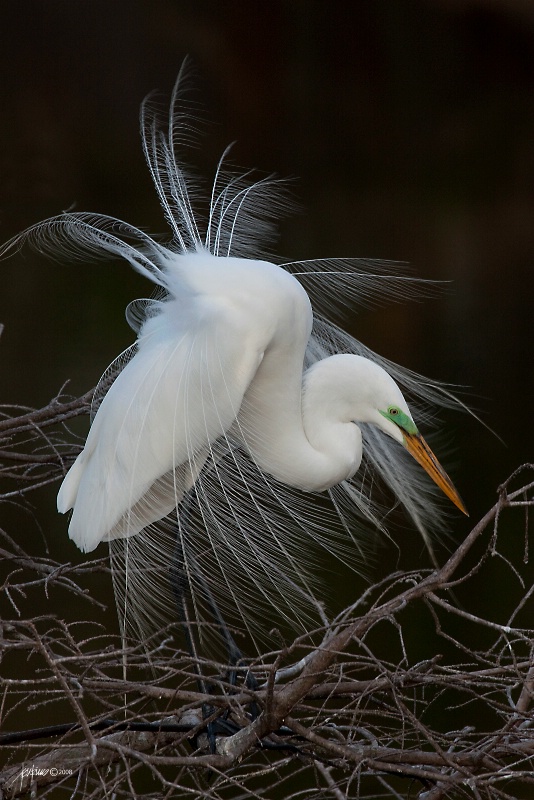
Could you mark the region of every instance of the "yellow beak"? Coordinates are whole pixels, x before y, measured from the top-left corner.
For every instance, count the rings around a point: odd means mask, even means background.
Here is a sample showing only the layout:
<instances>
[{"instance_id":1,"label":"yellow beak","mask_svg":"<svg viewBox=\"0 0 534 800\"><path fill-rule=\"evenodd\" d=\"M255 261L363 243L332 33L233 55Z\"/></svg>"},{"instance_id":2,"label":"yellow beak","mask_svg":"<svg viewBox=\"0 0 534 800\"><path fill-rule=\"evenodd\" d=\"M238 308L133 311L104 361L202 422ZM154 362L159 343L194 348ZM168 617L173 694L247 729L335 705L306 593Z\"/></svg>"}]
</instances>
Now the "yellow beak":
<instances>
[{"instance_id":1,"label":"yellow beak","mask_svg":"<svg viewBox=\"0 0 534 800\"><path fill-rule=\"evenodd\" d=\"M455 505L459 510L468 516L468 513L462 500L449 477L443 469L435 456L421 435L404 433L404 443L408 451L417 462L421 465L436 484Z\"/></svg>"}]
</instances>

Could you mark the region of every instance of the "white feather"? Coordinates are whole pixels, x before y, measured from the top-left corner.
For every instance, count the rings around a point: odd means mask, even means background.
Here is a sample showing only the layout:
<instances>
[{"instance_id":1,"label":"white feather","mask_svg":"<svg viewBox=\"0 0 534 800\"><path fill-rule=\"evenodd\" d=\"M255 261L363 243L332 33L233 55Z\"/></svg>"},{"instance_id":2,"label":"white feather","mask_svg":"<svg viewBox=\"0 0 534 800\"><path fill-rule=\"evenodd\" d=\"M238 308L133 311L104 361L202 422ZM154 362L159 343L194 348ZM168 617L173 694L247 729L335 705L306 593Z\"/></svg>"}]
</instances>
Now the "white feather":
<instances>
[{"instance_id":1,"label":"white feather","mask_svg":"<svg viewBox=\"0 0 534 800\"><path fill-rule=\"evenodd\" d=\"M378 411L392 403L411 414L396 381L408 394L413 414L456 404L446 388L381 359L333 323L343 305L409 297L427 285L402 276L394 265L354 260L327 259L276 266L262 259L261 242L272 234L272 220L286 204L275 180L254 182L225 168L225 154L217 170L204 229L193 209L200 193L176 158L176 146L188 142L194 127L183 93L183 69L173 93L166 134L147 102L142 109L144 152L174 238L166 247L126 222L99 215L69 212L35 226L5 246L6 253L28 240L41 250L68 257L120 255L158 287L157 298L132 302L126 316L138 334L137 343L107 370L95 395L94 418L85 446L68 473L58 494L58 510L73 510L68 534L86 553L105 540L111 541L118 605L124 630L147 636L175 614L168 570L179 548L197 621L211 621L210 600L212 596L231 622L255 634L269 608L294 625L313 617L316 564L322 547L357 569L365 550L362 522L379 529L384 515L371 490L378 477L384 479L422 533L442 527L433 485L399 445L402 435ZM310 493L329 490L330 502L315 502ZM309 295L323 316L313 315Z\"/></svg>"}]
</instances>

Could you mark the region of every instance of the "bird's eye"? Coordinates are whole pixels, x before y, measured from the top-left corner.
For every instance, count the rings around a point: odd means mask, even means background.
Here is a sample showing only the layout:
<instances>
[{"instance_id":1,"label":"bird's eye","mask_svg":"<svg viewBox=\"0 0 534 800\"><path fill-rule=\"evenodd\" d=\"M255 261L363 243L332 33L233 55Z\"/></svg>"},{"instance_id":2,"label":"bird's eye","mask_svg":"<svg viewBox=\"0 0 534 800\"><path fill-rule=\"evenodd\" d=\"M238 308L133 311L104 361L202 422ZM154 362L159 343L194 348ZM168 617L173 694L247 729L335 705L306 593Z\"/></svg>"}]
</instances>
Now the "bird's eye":
<instances>
[{"instance_id":1,"label":"bird's eye","mask_svg":"<svg viewBox=\"0 0 534 800\"><path fill-rule=\"evenodd\" d=\"M399 409L396 407L391 407L388 409L388 413L392 416L398 415L399 413Z\"/></svg>"}]
</instances>

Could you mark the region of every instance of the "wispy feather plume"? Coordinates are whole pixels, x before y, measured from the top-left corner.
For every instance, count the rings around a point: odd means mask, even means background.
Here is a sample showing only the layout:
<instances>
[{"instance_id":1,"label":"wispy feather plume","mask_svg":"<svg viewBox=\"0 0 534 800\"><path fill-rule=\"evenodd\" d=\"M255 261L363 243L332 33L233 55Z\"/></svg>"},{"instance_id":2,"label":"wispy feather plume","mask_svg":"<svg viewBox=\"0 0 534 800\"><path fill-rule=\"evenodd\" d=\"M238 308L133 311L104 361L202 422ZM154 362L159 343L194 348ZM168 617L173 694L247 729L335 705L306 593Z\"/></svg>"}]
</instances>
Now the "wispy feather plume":
<instances>
[{"instance_id":1,"label":"wispy feather plume","mask_svg":"<svg viewBox=\"0 0 534 800\"><path fill-rule=\"evenodd\" d=\"M271 177L257 180L230 167L226 150L217 166L211 191L204 193L201 182L184 168L179 154L197 138L196 108L188 99L185 63L174 88L166 123L162 123L152 97L142 105L141 126L145 156L172 236L164 245L136 227L107 215L68 212L36 225L6 244L0 254L8 255L27 243L52 257L66 259L120 257L155 285L155 297L130 302L126 317L139 338L107 368L95 392L86 458L109 442L114 428L105 424L104 408L115 409L112 422L129 440L124 453L118 447L110 462L111 475L95 475L91 492L112 491L106 533L99 532L97 519L80 546L91 550L102 538L110 541L119 614L124 632L145 638L174 617L175 599L168 568L177 558L201 637L218 639L213 620L213 601L232 626L245 630L254 640L264 635L263 622L275 608L278 619L293 627L307 627L316 614L315 594L322 551L329 552L359 571L369 550L369 532L384 529L388 512L374 488L384 482L429 545L444 524L434 485L397 442L372 425L362 425L363 462L354 476L322 494L304 493L277 481L256 464L246 446L247 433L240 421L257 398L244 387L227 386L218 366L227 357L222 336L205 333L206 291L199 285L203 253L215 257L218 273L213 273L213 295L223 290L230 258L259 259L273 234L273 222L288 208L284 182ZM459 407L449 388L381 358L338 326L347 309L427 296L435 291L433 285L402 274L397 264L369 260L335 258L281 264L308 292L315 314L302 368L336 353L358 354L383 366L408 396L415 418L431 421L439 408ZM157 446L178 435L178 426L188 458L179 463L163 459L157 478L145 486L132 472L159 466ZM57 498L61 511L71 506L84 502L91 505L91 493L83 500L74 467ZM234 417L218 418L215 393L223 393ZM199 403L204 413L201 427L188 426L189 415L199 417ZM154 432L147 420L147 405L161 429ZM208 208L205 221L195 211L202 204ZM82 453L77 472L85 470Z\"/></svg>"}]
</instances>

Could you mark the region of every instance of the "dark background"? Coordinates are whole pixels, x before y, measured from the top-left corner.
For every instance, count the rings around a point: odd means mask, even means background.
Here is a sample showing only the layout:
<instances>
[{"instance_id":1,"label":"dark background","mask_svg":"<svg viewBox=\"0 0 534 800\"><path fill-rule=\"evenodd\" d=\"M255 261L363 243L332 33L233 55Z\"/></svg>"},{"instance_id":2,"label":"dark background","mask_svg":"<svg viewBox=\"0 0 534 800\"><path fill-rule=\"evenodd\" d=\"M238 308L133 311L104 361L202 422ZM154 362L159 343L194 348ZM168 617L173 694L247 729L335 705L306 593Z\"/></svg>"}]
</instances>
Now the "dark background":
<instances>
[{"instance_id":1,"label":"dark background","mask_svg":"<svg viewBox=\"0 0 534 800\"><path fill-rule=\"evenodd\" d=\"M277 251L286 260L333 256L358 256L408 261L417 275L447 282L440 299L364 312L347 320L347 327L374 350L417 371L468 388L468 401L504 443L470 417L447 415L439 453L476 521L494 501L497 486L521 463L532 459L532 326L534 274L534 6L530 0L362 0L358 2L275 0L264 2L150 0L16 1L2 5L0 32L0 239L4 241L29 225L68 208L112 214L156 234L167 230L143 160L138 133L138 107L153 88L168 96L185 54L190 54L209 130L198 148L186 155L210 179L222 149L235 139L234 160L244 166L296 177L293 192L303 210L283 221ZM91 388L110 361L133 339L122 312L128 301L152 289L125 264L57 263L40 259L28 249L1 264L0 321L6 326L0 342L0 403L46 404L68 378L73 395ZM67 521L54 513L54 492L35 497L36 512L63 559L79 558L66 533ZM422 551L419 539L403 532L398 544L416 564ZM472 524L457 514L450 523L453 540L461 540ZM371 576L396 565L397 551L386 543L383 562ZM486 584L479 591L498 603L494 585Z\"/></svg>"}]
</instances>

